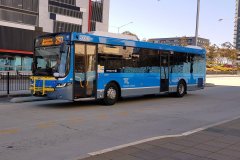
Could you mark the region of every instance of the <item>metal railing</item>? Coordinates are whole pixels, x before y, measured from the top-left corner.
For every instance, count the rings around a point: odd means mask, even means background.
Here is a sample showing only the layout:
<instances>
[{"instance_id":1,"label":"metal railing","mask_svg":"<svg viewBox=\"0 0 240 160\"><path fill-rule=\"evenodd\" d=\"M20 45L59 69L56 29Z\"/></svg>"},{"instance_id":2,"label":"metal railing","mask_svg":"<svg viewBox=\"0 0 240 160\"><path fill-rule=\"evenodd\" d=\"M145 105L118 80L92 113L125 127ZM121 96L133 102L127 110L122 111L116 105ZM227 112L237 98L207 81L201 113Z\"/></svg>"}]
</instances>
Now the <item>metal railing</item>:
<instances>
[{"instance_id":1,"label":"metal railing","mask_svg":"<svg viewBox=\"0 0 240 160\"><path fill-rule=\"evenodd\" d=\"M29 87L30 89L30 84L31 82L30 77L32 74L31 72L21 71L0 71L0 96L3 95L20 94L24 93L23 92L27 93L29 92L30 94Z\"/></svg>"}]
</instances>

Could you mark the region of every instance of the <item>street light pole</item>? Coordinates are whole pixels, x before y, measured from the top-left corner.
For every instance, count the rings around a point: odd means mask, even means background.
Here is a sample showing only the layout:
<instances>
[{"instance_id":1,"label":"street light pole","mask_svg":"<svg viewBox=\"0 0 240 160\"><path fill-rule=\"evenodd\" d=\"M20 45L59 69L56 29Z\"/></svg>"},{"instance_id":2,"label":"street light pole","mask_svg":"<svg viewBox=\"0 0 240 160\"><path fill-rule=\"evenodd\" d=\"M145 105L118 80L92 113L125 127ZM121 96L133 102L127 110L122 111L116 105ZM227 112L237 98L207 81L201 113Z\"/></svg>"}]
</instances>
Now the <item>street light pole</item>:
<instances>
[{"instance_id":1,"label":"street light pole","mask_svg":"<svg viewBox=\"0 0 240 160\"><path fill-rule=\"evenodd\" d=\"M195 44L197 47L198 43L198 36L199 24L199 20L200 6L200 0L197 0L197 11L196 20L196 24L195 37Z\"/></svg>"},{"instance_id":2,"label":"street light pole","mask_svg":"<svg viewBox=\"0 0 240 160\"><path fill-rule=\"evenodd\" d=\"M130 22L128 23L123 25L119 27L117 27L118 29L118 34L120 32L120 28L121 28L128 25L133 23L134 22Z\"/></svg>"}]
</instances>

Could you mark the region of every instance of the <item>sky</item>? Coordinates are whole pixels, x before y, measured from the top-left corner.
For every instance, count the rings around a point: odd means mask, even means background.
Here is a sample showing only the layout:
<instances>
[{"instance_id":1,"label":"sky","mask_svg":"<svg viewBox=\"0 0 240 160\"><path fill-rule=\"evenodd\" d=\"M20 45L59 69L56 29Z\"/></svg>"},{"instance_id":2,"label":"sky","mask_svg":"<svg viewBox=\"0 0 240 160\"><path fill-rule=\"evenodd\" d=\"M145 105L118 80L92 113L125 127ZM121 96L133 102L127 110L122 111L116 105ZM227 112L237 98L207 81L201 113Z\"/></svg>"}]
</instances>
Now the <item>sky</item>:
<instances>
[{"instance_id":1,"label":"sky","mask_svg":"<svg viewBox=\"0 0 240 160\"><path fill-rule=\"evenodd\" d=\"M136 34L140 39L159 38L190 36L195 36L196 20L197 4L197 0L110 0L109 30L109 32L117 33L119 27L125 24L129 24L121 28L120 27L120 32L129 31ZM215 44L219 45L225 42L229 42L233 43L234 26L235 8L235 0L201 0L200 16L199 25L199 37L210 39L211 44ZM223 19L220 22L219 19Z\"/></svg>"}]
</instances>

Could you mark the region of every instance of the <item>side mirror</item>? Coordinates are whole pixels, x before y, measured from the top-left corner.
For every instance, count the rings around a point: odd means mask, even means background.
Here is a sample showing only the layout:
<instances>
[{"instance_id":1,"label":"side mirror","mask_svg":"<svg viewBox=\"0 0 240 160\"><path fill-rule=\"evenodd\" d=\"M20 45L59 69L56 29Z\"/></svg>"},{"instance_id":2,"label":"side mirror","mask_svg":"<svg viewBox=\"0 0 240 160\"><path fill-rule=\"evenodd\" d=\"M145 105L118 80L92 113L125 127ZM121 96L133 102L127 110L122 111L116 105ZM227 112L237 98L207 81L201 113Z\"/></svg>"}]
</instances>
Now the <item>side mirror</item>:
<instances>
[{"instance_id":1,"label":"side mirror","mask_svg":"<svg viewBox=\"0 0 240 160\"><path fill-rule=\"evenodd\" d=\"M66 52L66 48L67 48L65 43L62 43L60 47L60 53L62 53Z\"/></svg>"}]
</instances>

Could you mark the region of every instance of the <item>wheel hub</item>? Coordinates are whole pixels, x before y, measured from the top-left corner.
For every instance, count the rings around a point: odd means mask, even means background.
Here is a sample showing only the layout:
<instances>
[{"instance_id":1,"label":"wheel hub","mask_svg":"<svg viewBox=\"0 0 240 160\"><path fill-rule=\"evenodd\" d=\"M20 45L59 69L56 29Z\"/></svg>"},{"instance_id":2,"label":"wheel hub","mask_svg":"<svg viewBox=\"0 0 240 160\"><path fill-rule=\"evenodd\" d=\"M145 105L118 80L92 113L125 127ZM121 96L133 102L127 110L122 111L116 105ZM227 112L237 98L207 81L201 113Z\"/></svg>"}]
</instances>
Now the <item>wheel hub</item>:
<instances>
[{"instance_id":1,"label":"wheel hub","mask_svg":"<svg viewBox=\"0 0 240 160\"><path fill-rule=\"evenodd\" d=\"M179 87L179 92L180 94L184 94L185 89L183 84L180 84Z\"/></svg>"},{"instance_id":2,"label":"wheel hub","mask_svg":"<svg viewBox=\"0 0 240 160\"><path fill-rule=\"evenodd\" d=\"M115 99L117 94L116 90L113 88L109 88L107 92L107 97L111 99Z\"/></svg>"}]
</instances>

